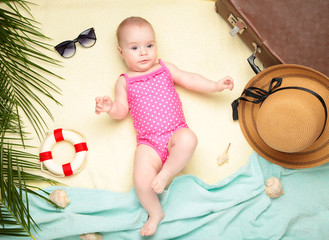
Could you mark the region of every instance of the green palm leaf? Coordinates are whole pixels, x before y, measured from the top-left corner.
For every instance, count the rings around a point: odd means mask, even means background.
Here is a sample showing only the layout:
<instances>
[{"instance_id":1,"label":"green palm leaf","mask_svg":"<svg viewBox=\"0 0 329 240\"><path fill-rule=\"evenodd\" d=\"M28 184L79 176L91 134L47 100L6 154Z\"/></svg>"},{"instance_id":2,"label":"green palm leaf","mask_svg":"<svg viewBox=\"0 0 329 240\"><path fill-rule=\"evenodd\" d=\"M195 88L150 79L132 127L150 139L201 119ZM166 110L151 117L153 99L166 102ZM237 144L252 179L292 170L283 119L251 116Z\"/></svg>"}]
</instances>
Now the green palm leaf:
<instances>
[{"instance_id":1,"label":"green palm leaf","mask_svg":"<svg viewBox=\"0 0 329 240\"><path fill-rule=\"evenodd\" d=\"M59 105L53 94L59 94L61 90L44 76L60 77L41 66L42 63L58 65L58 62L43 53L45 50L49 50L51 46L42 41L49 40L34 26L39 23L33 20L28 6L30 2L22 0L13 1L1 0L0 6L0 120L0 235L13 236L29 236L33 238L31 232L39 230L30 214L28 206L28 193L36 195L49 201L34 190L41 190L30 183L37 181L43 181L53 185L59 182L28 172L31 170L40 169L37 156L27 152L33 146L28 146L24 143L28 138L29 133L25 132L22 120L22 114L26 117L40 140L47 129L46 121L42 117L46 115L53 119L51 112L41 100L41 96L45 96Z\"/></svg>"}]
</instances>

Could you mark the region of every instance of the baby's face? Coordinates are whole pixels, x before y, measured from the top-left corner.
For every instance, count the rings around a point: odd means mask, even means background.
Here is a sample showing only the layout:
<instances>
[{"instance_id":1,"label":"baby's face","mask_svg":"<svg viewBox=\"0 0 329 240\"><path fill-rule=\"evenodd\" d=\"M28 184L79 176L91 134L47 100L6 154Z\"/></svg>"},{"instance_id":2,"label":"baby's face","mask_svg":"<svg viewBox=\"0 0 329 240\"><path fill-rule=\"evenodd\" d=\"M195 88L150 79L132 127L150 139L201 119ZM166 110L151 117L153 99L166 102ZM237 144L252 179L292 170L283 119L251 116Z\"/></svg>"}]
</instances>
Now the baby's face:
<instances>
[{"instance_id":1,"label":"baby's face","mask_svg":"<svg viewBox=\"0 0 329 240\"><path fill-rule=\"evenodd\" d=\"M155 39L155 35L153 29L147 25L141 26L126 26L122 31L121 36L121 40L118 47L120 54L124 60L127 66L130 71L139 72L144 72L150 69L154 64L157 59L157 49Z\"/></svg>"}]
</instances>

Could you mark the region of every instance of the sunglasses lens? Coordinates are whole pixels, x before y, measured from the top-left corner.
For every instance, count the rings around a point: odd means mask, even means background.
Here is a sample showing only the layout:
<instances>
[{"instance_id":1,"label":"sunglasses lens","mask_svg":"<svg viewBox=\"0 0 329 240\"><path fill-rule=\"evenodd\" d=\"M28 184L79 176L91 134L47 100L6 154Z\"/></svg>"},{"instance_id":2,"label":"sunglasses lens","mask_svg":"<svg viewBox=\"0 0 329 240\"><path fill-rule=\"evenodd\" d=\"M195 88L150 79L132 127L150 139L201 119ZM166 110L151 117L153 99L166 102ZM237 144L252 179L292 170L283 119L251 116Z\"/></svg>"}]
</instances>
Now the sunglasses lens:
<instances>
[{"instance_id":1,"label":"sunglasses lens","mask_svg":"<svg viewBox=\"0 0 329 240\"><path fill-rule=\"evenodd\" d=\"M60 45L55 46L56 51L63 57L65 58L69 58L73 56L74 55L76 50L74 41L65 41L65 42L58 44Z\"/></svg>"},{"instance_id":2,"label":"sunglasses lens","mask_svg":"<svg viewBox=\"0 0 329 240\"><path fill-rule=\"evenodd\" d=\"M96 42L96 36L93 28L91 28L86 30L79 35L78 39L77 39L79 43L83 46L89 48L87 47L92 47Z\"/></svg>"}]
</instances>

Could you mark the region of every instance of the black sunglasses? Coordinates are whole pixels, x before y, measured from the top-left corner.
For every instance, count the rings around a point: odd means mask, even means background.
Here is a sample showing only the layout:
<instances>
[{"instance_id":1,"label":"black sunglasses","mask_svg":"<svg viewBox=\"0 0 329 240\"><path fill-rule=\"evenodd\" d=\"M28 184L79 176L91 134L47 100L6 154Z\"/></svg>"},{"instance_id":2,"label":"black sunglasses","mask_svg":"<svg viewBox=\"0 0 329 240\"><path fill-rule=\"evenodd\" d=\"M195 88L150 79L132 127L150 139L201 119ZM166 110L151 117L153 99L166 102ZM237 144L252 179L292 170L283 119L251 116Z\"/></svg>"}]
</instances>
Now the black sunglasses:
<instances>
[{"instance_id":1,"label":"black sunglasses","mask_svg":"<svg viewBox=\"0 0 329 240\"><path fill-rule=\"evenodd\" d=\"M65 41L59 44L54 47L59 54L63 57L65 58L69 58L73 56L75 54L76 50L76 48L75 43L78 42L84 47L88 48L93 46L96 42L96 37L95 33L94 28L89 28L81 33L76 39L72 40Z\"/></svg>"}]
</instances>

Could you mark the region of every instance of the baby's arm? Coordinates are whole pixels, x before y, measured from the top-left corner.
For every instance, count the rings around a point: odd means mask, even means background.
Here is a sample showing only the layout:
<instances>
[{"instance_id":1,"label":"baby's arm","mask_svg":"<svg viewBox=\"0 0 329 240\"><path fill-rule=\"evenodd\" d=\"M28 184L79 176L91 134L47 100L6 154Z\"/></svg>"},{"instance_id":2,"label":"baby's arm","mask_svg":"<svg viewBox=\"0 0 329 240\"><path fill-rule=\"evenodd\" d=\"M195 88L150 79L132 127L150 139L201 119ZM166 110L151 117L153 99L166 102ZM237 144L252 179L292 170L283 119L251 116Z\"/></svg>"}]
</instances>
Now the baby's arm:
<instances>
[{"instance_id":1,"label":"baby's arm","mask_svg":"<svg viewBox=\"0 0 329 240\"><path fill-rule=\"evenodd\" d=\"M166 65L171 73L174 83L176 83L188 89L196 91L208 93L211 92L220 92L226 89L232 90L234 86L233 80L232 77L228 76L225 77L216 82L215 82L204 77L196 73L187 72L182 70L181 70L174 65L170 63L166 62Z\"/></svg>"},{"instance_id":2,"label":"baby's arm","mask_svg":"<svg viewBox=\"0 0 329 240\"><path fill-rule=\"evenodd\" d=\"M102 97L96 97L96 106L95 110L96 114L101 114L99 113L105 112L109 114L112 118L117 119L122 119L126 117L128 113L129 109L128 106L126 88L126 83L125 79L122 75L117 81L115 88L115 98L114 102L110 97L106 96Z\"/></svg>"}]
</instances>

